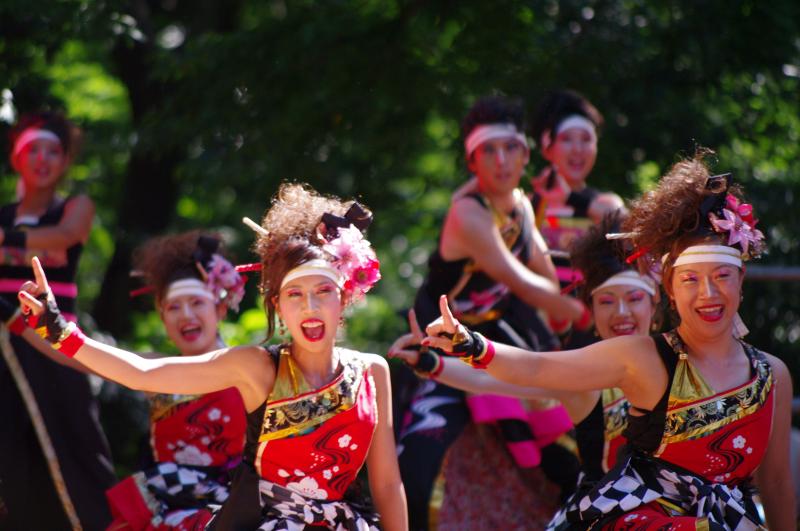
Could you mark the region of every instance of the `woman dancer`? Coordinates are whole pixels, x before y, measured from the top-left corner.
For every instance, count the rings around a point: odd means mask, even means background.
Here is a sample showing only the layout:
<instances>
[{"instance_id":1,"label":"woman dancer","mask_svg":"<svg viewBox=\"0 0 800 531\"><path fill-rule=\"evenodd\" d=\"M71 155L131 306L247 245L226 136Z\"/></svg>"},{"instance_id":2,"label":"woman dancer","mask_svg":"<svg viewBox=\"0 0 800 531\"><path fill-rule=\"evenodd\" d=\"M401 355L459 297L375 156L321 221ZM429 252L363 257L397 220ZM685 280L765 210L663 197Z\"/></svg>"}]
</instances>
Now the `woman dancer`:
<instances>
[{"instance_id":1,"label":"woman dancer","mask_svg":"<svg viewBox=\"0 0 800 531\"><path fill-rule=\"evenodd\" d=\"M405 499L397 465L392 426L388 364L380 357L335 346L336 333L348 303L363 295L380 278L374 252L357 227L365 228L369 213L352 204L321 196L300 185L283 184L262 224L256 246L262 262L261 286L268 315L267 337L273 336L279 318L292 336L291 342L271 348L248 346L225 348L204 355L149 359L84 338L77 327L67 324L60 316L41 267L34 258L35 283L28 284L19 296L24 306L38 313L39 331L64 354L71 355L100 374L135 389L165 393L196 394L237 387L248 412L247 438L242 465L237 470L228 501L210 526L217 529L292 529L302 525L354 529L373 529L379 518L354 502L344 500L344 495L363 463L367 463L371 494L385 530L400 530L406 527Z\"/></svg>"},{"instance_id":2,"label":"woman dancer","mask_svg":"<svg viewBox=\"0 0 800 531\"><path fill-rule=\"evenodd\" d=\"M150 395L150 438L153 466L124 479L106 493L114 520L109 530L184 530L204 528L212 516L210 505L219 505L228 498L229 472L240 462L245 440L246 414L238 389L232 387L203 395L181 395L159 394ZM149 240L138 252L135 262L156 299L156 306L168 336L183 356L201 355L224 347L217 328L229 309L236 311L244 293L244 280L219 251L220 241L217 237L193 231Z\"/></svg>"},{"instance_id":3,"label":"woman dancer","mask_svg":"<svg viewBox=\"0 0 800 531\"><path fill-rule=\"evenodd\" d=\"M514 385L496 379L484 371L477 371L458 361L440 356L430 350L417 350L423 336L412 313L408 319L413 332L398 339L389 350L389 356L402 358L420 375L469 392L512 396L520 398L557 398L564 406L575 426L577 444L582 463L582 473L578 489L551 523L552 528L566 525L565 515L578 499L616 463L617 452L624 442L622 433L627 425L628 403L618 388L579 392L560 391ZM619 231L619 213L614 213L606 217L600 225L590 229L588 233L574 242L570 254L573 265L584 273L581 291L592 312L596 334L602 339L631 335L649 335L657 306L656 283L648 276L641 275L624 261L625 256L620 240L606 240L606 233Z\"/></svg>"},{"instance_id":4,"label":"woman dancer","mask_svg":"<svg viewBox=\"0 0 800 531\"><path fill-rule=\"evenodd\" d=\"M756 229L751 206L743 203L739 189L731 185L730 175L710 176L701 156L677 163L655 189L634 204L627 226L640 255L663 257L663 287L681 322L674 331L652 337L632 336L603 341L577 350L554 353L536 353L493 343L457 323L442 297L442 319L428 327L425 344L456 353L475 366L484 368L494 377L514 384L579 391L619 386L631 404L626 432L628 454L580 501L572 517L586 527L605 529L697 529L757 529L761 522L753 498L752 482L759 486L769 529L794 530L793 490L788 461L792 385L787 368L780 360L741 341L745 331L737 317L743 279L742 261L760 255L764 236ZM439 336L452 333L452 340Z\"/></svg>"},{"instance_id":5,"label":"woman dancer","mask_svg":"<svg viewBox=\"0 0 800 531\"><path fill-rule=\"evenodd\" d=\"M115 481L107 443L98 421L98 409L86 375L51 361L46 356L61 357L35 336L30 341L13 334L8 342L3 342L0 363L0 410L5 434L0 440L0 497L5 503L8 515L0 527L12 529L102 529L110 520L103 493ZM30 259L36 254L51 275L53 292L67 320L74 321L77 292L75 277L83 245L89 237L95 206L85 194L63 197L55 193L76 154L80 131L60 114L46 112L22 116L11 132L11 162L19 177L18 185L19 201L0 207L0 297L4 303L3 321L12 320L18 303L16 293L25 280L31 278ZM21 328L11 326L11 332L22 332Z\"/></svg>"},{"instance_id":6,"label":"woman dancer","mask_svg":"<svg viewBox=\"0 0 800 531\"><path fill-rule=\"evenodd\" d=\"M580 301L559 294L553 267L534 222L532 208L518 187L529 158L522 103L505 97L487 97L479 99L468 112L463 125L465 156L470 171L476 176L477 188L456 199L447 214L437 248L430 258L428 277L416 295L416 317L425 324L438 315L438 296L450 294L457 314L489 337L534 349L554 346L553 338L538 316L538 308L571 321L588 315ZM561 407L545 403L524 403L510 398L503 408L491 396L466 398L462 391L431 381L423 381L416 392L401 430L399 463L408 494L412 529L512 528L545 525L559 501L555 486L546 480L543 471L567 490L574 487L578 466L577 459L565 449L551 444L571 426ZM500 502L490 500L485 494L500 491L505 495ZM510 458L503 445L512 450L525 447ZM481 451L481 458L474 459L474 451Z\"/></svg>"},{"instance_id":7,"label":"woman dancer","mask_svg":"<svg viewBox=\"0 0 800 531\"><path fill-rule=\"evenodd\" d=\"M604 122L601 114L586 98L576 92L568 90L557 90L547 94L539 104L531 131L538 144L541 154L549 164L538 176L531 181L534 188L532 202L538 225L549 249L557 253L568 251L572 241L581 236L592 226L600 222L604 215L625 208L621 198L615 193L604 192L587 185L587 180L596 162L599 130ZM593 338L586 331L572 330L568 321L551 318L550 325L562 338L564 348L576 348L593 342ZM553 260L562 289L580 278L566 257L556 255Z\"/></svg>"}]
</instances>

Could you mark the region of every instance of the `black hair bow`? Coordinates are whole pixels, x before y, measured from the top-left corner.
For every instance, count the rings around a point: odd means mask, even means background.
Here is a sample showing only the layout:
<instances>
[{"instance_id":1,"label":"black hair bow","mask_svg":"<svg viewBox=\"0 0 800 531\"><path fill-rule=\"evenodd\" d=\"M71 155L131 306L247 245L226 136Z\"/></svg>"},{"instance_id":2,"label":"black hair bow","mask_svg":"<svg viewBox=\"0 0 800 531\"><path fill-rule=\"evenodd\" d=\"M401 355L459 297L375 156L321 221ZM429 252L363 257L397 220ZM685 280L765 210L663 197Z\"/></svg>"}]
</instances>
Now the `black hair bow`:
<instances>
[{"instance_id":1,"label":"black hair bow","mask_svg":"<svg viewBox=\"0 0 800 531\"><path fill-rule=\"evenodd\" d=\"M199 235L196 248L192 254L192 260L204 268L208 266L213 256L217 251L221 242L216 238L204 235Z\"/></svg>"},{"instance_id":2,"label":"black hair bow","mask_svg":"<svg viewBox=\"0 0 800 531\"><path fill-rule=\"evenodd\" d=\"M353 225L362 232L368 228L373 219L372 213L357 202L354 202L343 217L330 213L324 213L321 220L325 227L326 233L325 235L327 239L333 239L337 237L340 228L346 228Z\"/></svg>"},{"instance_id":3,"label":"black hair bow","mask_svg":"<svg viewBox=\"0 0 800 531\"><path fill-rule=\"evenodd\" d=\"M700 224L699 228L713 230L712 224L709 219L709 213L713 213L721 217L722 210L726 204L727 193L732 183L732 173L725 173L708 177L705 188L710 194L704 198L699 207L700 220Z\"/></svg>"}]
</instances>

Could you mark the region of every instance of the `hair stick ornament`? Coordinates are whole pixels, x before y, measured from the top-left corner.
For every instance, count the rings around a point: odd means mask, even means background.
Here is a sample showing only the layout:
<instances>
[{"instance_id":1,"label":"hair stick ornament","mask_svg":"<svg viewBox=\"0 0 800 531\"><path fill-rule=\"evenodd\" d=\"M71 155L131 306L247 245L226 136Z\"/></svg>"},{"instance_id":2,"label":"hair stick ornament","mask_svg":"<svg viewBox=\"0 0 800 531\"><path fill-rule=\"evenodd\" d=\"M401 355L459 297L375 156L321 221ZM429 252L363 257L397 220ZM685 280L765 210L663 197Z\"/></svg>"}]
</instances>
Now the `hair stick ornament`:
<instances>
[{"instance_id":1,"label":"hair stick ornament","mask_svg":"<svg viewBox=\"0 0 800 531\"><path fill-rule=\"evenodd\" d=\"M258 224L248 217L244 216L241 221L255 232L265 237L269 235L268 231L266 230Z\"/></svg>"}]
</instances>

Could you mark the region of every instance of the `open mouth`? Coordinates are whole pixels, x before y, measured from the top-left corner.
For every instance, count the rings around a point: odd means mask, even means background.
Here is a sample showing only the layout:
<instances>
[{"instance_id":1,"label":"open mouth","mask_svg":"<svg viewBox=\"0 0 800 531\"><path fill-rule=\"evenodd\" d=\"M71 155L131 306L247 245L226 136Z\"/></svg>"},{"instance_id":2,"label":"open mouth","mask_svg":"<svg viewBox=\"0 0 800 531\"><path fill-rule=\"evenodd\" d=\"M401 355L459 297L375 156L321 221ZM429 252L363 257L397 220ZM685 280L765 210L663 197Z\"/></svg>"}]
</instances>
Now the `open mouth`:
<instances>
[{"instance_id":1,"label":"open mouth","mask_svg":"<svg viewBox=\"0 0 800 531\"><path fill-rule=\"evenodd\" d=\"M313 342L321 340L325 334L325 325L323 321L318 319L309 319L301 322L301 328L304 338Z\"/></svg>"},{"instance_id":2,"label":"open mouth","mask_svg":"<svg viewBox=\"0 0 800 531\"><path fill-rule=\"evenodd\" d=\"M636 331L636 324L631 322L626 322L617 324L611 326L611 329L614 334L618 336L629 335L633 335Z\"/></svg>"},{"instance_id":3,"label":"open mouth","mask_svg":"<svg viewBox=\"0 0 800 531\"><path fill-rule=\"evenodd\" d=\"M184 325L180 330L180 333L182 338L187 341L194 341L198 339L202 333L202 330L200 326L195 324Z\"/></svg>"},{"instance_id":4,"label":"open mouth","mask_svg":"<svg viewBox=\"0 0 800 531\"><path fill-rule=\"evenodd\" d=\"M722 318L724 311L724 305L709 305L701 307L695 309L696 312L701 319L707 322L714 322L718 321Z\"/></svg>"}]
</instances>

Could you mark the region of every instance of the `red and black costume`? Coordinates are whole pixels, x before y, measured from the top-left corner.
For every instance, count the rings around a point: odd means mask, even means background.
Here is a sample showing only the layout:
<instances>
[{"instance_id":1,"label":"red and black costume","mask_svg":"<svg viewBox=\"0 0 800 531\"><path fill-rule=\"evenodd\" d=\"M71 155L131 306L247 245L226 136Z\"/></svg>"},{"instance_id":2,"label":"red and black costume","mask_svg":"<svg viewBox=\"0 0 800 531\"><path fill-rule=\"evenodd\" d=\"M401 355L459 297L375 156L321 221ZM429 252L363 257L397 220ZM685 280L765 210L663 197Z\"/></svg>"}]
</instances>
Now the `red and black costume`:
<instances>
[{"instance_id":1,"label":"red and black costume","mask_svg":"<svg viewBox=\"0 0 800 531\"><path fill-rule=\"evenodd\" d=\"M192 530L204 527L211 518L213 508L223 503L228 497L229 472L239 464L245 440L246 420L244 405L237 389L229 388L204 395L171 395L157 394L150 397L151 408L150 439L155 466L136 473L117 484L106 493L114 519L111 529L152 530Z\"/></svg>"},{"instance_id":2,"label":"red and black costume","mask_svg":"<svg viewBox=\"0 0 800 531\"><path fill-rule=\"evenodd\" d=\"M628 440L628 454L578 504L578 510L569 516L575 528L622 529L760 529L761 523L753 498L752 475L765 454L772 425L774 390L772 370L764 354L746 343L742 343L751 365L751 378L745 384L719 392L712 390L692 364L680 336L674 331L653 338L669 375L669 385L656 407L642 415L630 414L625 435Z\"/></svg>"},{"instance_id":3,"label":"red and black costume","mask_svg":"<svg viewBox=\"0 0 800 531\"><path fill-rule=\"evenodd\" d=\"M318 389L311 388L294 362L287 346L274 346L267 350L276 362L277 372L273 389L265 403L247 415L247 440L242 463L236 473L229 498L211 524L209 529L260 529L279 530L300 528L304 525L335 529L377 530L377 515L358 500L348 498L349 491L366 459L377 422L376 392L370 369L357 352L339 348L341 370L331 382Z\"/></svg>"}]
</instances>

